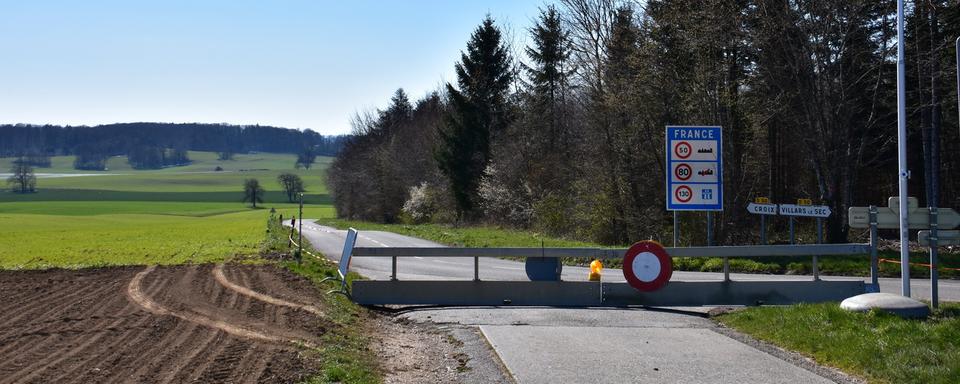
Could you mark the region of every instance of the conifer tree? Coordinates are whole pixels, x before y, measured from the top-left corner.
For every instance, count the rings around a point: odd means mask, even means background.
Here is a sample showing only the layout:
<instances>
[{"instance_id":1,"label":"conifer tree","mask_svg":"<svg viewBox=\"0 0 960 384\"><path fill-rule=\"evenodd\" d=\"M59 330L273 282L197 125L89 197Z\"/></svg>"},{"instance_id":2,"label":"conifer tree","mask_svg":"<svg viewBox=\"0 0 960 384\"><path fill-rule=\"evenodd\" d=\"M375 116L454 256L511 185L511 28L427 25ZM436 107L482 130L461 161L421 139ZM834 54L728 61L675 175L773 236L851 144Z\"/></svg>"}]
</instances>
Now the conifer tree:
<instances>
[{"instance_id":1,"label":"conifer tree","mask_svg":"<svg viewBox=\"0 0 960 384\"><path fill-rule=\"evenodd\" d=\"M508 123L506 98L513 76L510 68L511 62L507 49L501 41L502 35L489 14L481 25L475 30L467 44L467 51L461 54L461 61L455 66L459 90L448 83L446 87L450 98L450 110L444 126L439 133L440 142L435 154L440 169L449 180L458 207L458 214L462 216L473 209L477 187L490 158L490 138L502 132Z\"/></svg>"}]
</instances>

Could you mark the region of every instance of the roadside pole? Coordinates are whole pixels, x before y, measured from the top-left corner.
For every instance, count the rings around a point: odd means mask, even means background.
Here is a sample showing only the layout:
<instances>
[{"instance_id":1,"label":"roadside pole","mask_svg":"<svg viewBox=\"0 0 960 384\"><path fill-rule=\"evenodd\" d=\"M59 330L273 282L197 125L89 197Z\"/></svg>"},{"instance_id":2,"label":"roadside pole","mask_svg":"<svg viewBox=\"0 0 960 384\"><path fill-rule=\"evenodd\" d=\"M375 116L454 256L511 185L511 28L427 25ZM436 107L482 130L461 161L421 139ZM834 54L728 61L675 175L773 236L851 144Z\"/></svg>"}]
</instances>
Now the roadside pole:
<instances>
[{"instance_id":1,"label":"roadside pole","mask_svg":"<svg viewBox=\"0 0 960 384\"><path fill-rule=\"evenodd\" d=\"M878 257L878 217L877 219L878 210L876 206L870 205L869 209L870 244L871 260L871 282L874 287L879 288L878 281L879 276Z\"/></svg>"},{"instance_id":2,"label":"roadside pole","mask_svg":"<svg viewBox=\"0 0 960 384\"><path fill-rule=\"evenodd\" d=\"M766 232L765 215L760 215L761 223L761 244L763 245L767 245Z\"/></svg>"},{"instance_id":3,"label":"roadside pole","mask_svg":"<svg viewBox=\"0 0 960 384\"><path fill-rule=\"evenodd\" d=\"M679 220L678 213L680 211L673 211L673 247L678 247L679 239L679 223L678 218Z\"/></svg>"},{"instance_id":4,"label":"roadside pole","mask_svg":"<svg viewBox=\"0 0 960 384\"><path fill-rule=\"evenodd\" d=\"M823 229L822 231L823 223L823 218L817 217L816 221L817 223L817 231L816 229L817 237L817 244L823 244ZM813 255L812 262L812 267L814 280L820 280L819 273L818 261L819 255Z\"/></svg>"},{"instance_id":5,"label":"roadside pole","mask_svg":"<svg viewBox=\"0 0 960 384\"><path fill-rule=\"evenodd\" d=\"M792 216L789 216L789 241L791 245L794 245L795 243L794 221L794 219Z\"/></svg>"},{"instance_id":6,"label":"roadside pole","mask_svg":"<svg viewBox=\"0 0 960 384\"><path fill-rule=\"evenodd\" d=\"M766 222L766 215L776 215L778 210L778 206L771 203L769 198L765 197L755 197L754 202L748 204L747 209L748 213L760 216L760 240L763 245L767 245Z\"/></svg>"},{"instance_id":7,"label":"roadside pole","mask_svg":"<svg viewBox=\"0 0 960 384\"><path fill-rule=\"evenodd\" d=\"M934 203L934 206L929 208L930 231L929 240L930 269L931 289L931 300L933 308L938 308L938 209Z\"/></svg>"},{"instance_id":8,"label":"roadside pole","mask_svg":"<svg viewBox=\"0 0 960 384\"><path fill-rule=\"evenodd\" d=\"M897 97L898 119L898 184L900 205L899 210L899 220L902 287L901 292L904 297L911 297L909 253L909 211L906 203L908 198L908 182L909 174L907 163L906 95L904 31L904 0L897 0L897 39L898 43L897 72Z\"/></svg>"},{"instance_id":9,"label":"roadside pole","mask_svg":"<svg viewBox=\"0 0 960 384\"><path fill-rule=\"evenodd\" d=\"M302 227L303 219L303 195L302 191L299 195L299 214L300 220L298 223L298 256L297 260L298 264L300 263L302 258L303 252Z\"/></svg>"},{"instance_id":10,"label":"roadside pole","mask_svg":"<svg viewBox=\"0 0 960 384\"><path fill-rule=\"evenodd\" d=\"M713 246L713 225L712 214L711 210L706 212L707 234L707 246Z\"/></svg>"}]
</instances>

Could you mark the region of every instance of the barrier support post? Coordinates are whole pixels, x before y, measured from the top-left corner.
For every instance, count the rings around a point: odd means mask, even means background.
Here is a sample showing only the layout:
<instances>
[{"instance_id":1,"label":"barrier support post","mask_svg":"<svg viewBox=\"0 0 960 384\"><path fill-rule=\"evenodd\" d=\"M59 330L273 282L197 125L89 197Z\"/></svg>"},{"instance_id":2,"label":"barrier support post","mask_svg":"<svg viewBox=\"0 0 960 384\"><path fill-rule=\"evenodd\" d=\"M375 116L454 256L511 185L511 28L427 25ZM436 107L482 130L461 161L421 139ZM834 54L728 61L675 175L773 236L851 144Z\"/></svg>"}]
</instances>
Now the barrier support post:
<instances>
[{"instance_id":1,"label":"barrier support post","mask_svg":"<svg viewBox=\"0 0 960 384\"><path fill-rule=\"evenodd\" d=\"M820 280L819 274L818 259L818 255L812 255L812 268L814 282ZM817 244L823 244L823 233L822 229L823 223L823 219L818 216L816 220L817 224Z\"/></svg>"},{"instance_id":2,"label":"barrier support post","mask_svg":"<svg viewBox=\"0 0 960 384\"><path fill-rule=\"evenodd\" d=\"M876 289L878 286L878 276L879 272L878 263L878 224L877 217L878 211L876 206L869 206L870 242L870 258L871 256L870 265L871 283Z\"/></svg>"},{"instance_id":3,"label":"barrier support post","mask_svg":"<svg viewBox=\"0 0 960 384\"><path fill-rule=\"evenodd\" d=\"M397 278L397 257L393 255L392 260L392 267L391 280L396 282Z\"/></svg>"}]
</instances>

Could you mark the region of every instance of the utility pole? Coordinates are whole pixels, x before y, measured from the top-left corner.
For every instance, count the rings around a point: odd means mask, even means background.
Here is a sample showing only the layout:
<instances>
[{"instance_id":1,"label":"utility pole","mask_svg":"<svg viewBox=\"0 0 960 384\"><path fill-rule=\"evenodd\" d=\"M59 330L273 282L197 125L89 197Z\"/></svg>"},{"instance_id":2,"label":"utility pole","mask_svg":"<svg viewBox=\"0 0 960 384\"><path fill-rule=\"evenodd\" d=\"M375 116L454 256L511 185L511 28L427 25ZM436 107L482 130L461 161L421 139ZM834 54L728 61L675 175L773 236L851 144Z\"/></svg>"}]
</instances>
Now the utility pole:
<instances>
[{"instance_id":1,"label":"utility pole","mask_svg":"<svg viewBox=\"0 0 960 384\"><path fill-rule=\"evenodd\" d=\"M905 75L904 30L904 7L903 0L897 0L897 39L898 43L897 70L897 97L898 119L898 142L899 194L899 218L901 267L902 281L902 295L910 298L909 230L908 211L908 192L907 187L909 172L907 167L906 144L907 139L906 120Z\"/></svg>"}]
</instances>

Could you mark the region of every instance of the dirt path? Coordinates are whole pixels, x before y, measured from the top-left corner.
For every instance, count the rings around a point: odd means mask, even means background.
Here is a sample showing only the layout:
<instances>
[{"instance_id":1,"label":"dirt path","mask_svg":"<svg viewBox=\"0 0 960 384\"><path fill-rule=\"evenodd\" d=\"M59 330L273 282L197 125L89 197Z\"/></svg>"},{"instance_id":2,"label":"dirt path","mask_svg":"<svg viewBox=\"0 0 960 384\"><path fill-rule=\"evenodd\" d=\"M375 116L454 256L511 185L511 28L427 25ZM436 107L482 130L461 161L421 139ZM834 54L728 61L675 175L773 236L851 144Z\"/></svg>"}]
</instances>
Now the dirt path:
<instances>
[{"instance_id":1,"label":"dirt path","mask_svg":"<svg viewBox=\"0 0 960 384\"><path fill-rule=\"evenodd\" d=\"M209 265L158 268L113 268L96 270L0 272L0 383L194 382L295 382L315 370L315 362L301 358L292 340L311 343L333 326L317 314L316 291L309 282L270 266L230 265L218 271Z\"/></svg>"}]
</instances>

